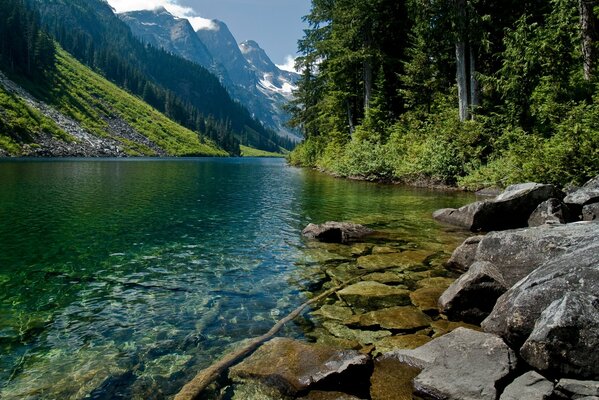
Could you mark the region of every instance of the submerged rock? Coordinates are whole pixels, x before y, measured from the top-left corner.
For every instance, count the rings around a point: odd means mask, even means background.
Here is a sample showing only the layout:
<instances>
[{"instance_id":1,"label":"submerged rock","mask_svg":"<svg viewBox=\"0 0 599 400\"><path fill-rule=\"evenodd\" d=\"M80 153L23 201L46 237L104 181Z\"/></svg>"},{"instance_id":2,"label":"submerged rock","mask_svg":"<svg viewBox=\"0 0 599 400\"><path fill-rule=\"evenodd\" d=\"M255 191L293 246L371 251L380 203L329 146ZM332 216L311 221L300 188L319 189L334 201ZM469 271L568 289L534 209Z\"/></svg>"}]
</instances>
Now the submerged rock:
<instances>
[{"instance_id":1,"label":"submerged rock","mask_svg":"<svg viewBox=\"0 0 599 400\"><path fill-rule=\"evenodd\" d=\"M323 326L335 337L351 341L355 341L362 345L369 345L377 342L384 338L393 335L389 330L366 330L352 329L340 323L331 321L323 322Z\"/></svg>"},{"instance_id":2,"label":"submerged rock","mask_svg":"<svg viewBox=\"0 0 599 400\"><path fill-rule=\"evenodd\" d=\"M251 356L230 369L229 376L235 381L256 380L275 387L284 394L294 395L307 389L330 376L342 374L347 371L349 367L368 364L369 357L352 350L340 350L318 345L282 338L275 338L262 346Z\"/></svg>"},{"instance_id":3,"label":"submerged rock","mask_svg":"<svg viewBox=\"0 0 599 400\"><path fill-rule=\"evenodd\" d=\"M304 236L323 242L332 243L348 243L349 241L359 239L373 233L374 231L362 225L345 222L336 222L330 221L319 225L313 224L309 224L302 232Z\"/></svg>"},{"instance_id":4,"label":"submerged rock","mask_svg":"<svg viewBox=\"0 0 599 400\"><path fill-rule=\"evenodd\" d=\"M359 316L355 325L366 328L378 327L396 331L414 331L429 326L432 322L431 318L415 307L409 306L404 307L394 307L366 313Z\"/></svg>"},{"instance_id":5,"label":"submerged rock","mask_svg":"<svg viewBox=\"0 0 599 400\"><path fill-rule=\"evenodd\" d=\"M357 264L359 268L367 270L381 270L394 268L407 270L423 264L424 260L430 255L430 251L422 250L407 250L409 251L391 253L375 254L360 257L357 261Z\"/></svg>"},{"instance_id":6,"label":"submerged rock","mask_svg":"<svg viewBox=\"0 0 599 400\"><path fill-rule=\"evenodd\" d=\"M423 345L433 340L428 336L420 334L408 334L406 335L399 335L386 337L380 340L375 343L376 354L382 354L402 349L414 349Z\"/></svg>"},{"instance_id":7,"label":"submerged rock","mask_svg":"<svg viewBox=\"0 0 599 400\"><path fill-rule=\"evenodd\" d=\"M461 328L413 350L402 350L389 353L384 357L394 357L403 362L422 369L421 373L414 379L414 386L415 392L428 398L443 399L479 400L484 399L494 400L498 397L497 388L499 383L512 373L516 367L516 355L504 342L501 338L494 335Z\"/></svg>"},{"instance_id":8,"label":"submerged rock","mask_svg":"<svg viewBox=\"0 0 599 400\"><path fill-rule=\"evenodd\" d=\"M501 395L500 400L547 400L552 396L554 386L555 385L533 370L522 375L509 384Z\"/></svg>"},{"instance_id":9,"label":"submerged rock","mask_svg":"<svg viewBox=\"0 0 599 400\"><path fill-rule=\"evenodd\" d=\"M493 231L526 227L529 217L539 204L551 198L563 198L564 194L552 185L546 185L533 183L522 184L509 186L504 192L492 200L475 202L458 209L444 209L436 211L432 216L437 220L466 228L474 232L481 231Z\"/></svg>"},{"instance_id":10,"label":"submerged rock","mask_svg":"<svg viewBox=\"0 0 599 400\"><path fill-rule=\"evenodd\" d=\"M444 293L445 289L444 287L424 287L426 288L421 288L414 291L410 294L410 298L412 302L412 304L422 311L431 314L437 314L439 311L438 303L440 296Z\"/></svg>"},{"instance_id":11,"label":"submerged rock","mask_svg":"<svg viewBox=\"0 0 599 400\"><path fill-rule=\"evenodd\" d=\"M366 310L375 310L383 308L410 304L410 293L408 290L375 282L363 281L347 287L337 293L345 302L354 307Z\"/></svg>"},{"instance_id":12,"label":"submerged rock","mask_svg":"<svg viewBox=\"0 0 599 400\"><path fill-rule=\"evenodd\" d=\"M375 360L373 373L370 379L370 394L372 400L412 400L412 380L420 371L416 368L405 365L393 358L381 357Z\"/></svg>"}]
</instances>

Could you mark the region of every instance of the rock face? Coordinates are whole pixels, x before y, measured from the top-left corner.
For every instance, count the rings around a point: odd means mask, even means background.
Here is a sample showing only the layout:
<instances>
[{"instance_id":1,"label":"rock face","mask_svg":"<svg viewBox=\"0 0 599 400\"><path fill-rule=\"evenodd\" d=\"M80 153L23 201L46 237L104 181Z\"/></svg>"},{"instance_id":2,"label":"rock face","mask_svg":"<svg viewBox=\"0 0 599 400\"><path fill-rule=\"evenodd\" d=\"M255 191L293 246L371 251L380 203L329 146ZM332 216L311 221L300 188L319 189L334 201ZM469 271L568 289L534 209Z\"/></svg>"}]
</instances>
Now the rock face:
<instances>
[{"instance_id":1,"label":"rock face","mask_svg":"<svg viewBox=\"0 0 599 400\"><path fill-rule=\"evenodd\" d=\"M553 186L534 183L526 183L508 187L504 192L492 200L476 202L457 209L444 209L436 211L432 216L437 220L454 225L460 226L475 232L480 231L492 231L527 227L528 219L532 212L543 202L552 198L563 198L564 194Z\"/></svg>"},{"instance_id":2,"label":"rock face","mask_svg":"<svg viewBox=\"0 0 599 400\"><path fill-rule=\"evenodd\" d=\"M574 375L595 379L599 378L599 356L596 350L599 340L599 258L599 241L595 239L592 243L547 262L516 284L500 298L492 312L482 324L484 330L502 337L515 348L522 348L522 354L528 362L534 363L539 370L551 373ZM595 226L595 231L599 230L599 225L588 222L587 226ZM588 350L595 346L595 351Z\"/></svg>"},{"instance_id":3,"label":"rock face","mask_svg":"<svg viewBox=\"0 0 599 400\"><path fill-rule=\"evenodd\" d=\"M564 224L572 220L569 210L565 203L558 199L552 198L540 204L531 215L528 220L528 226L532 227L539 226L550 223L555 224Z\"/></svg>"},{"instance_id":4,"label":"rock face","mask_svg":"<svg viewBox=\"0 0 599 400\"><path fill-rule=\"evenodd\" d=\"M564 202L574 211L576 215L580 214L584 206L596 203L599 203L599 176L598 176L588 182L581 188L571 193L565 197Z\"/></svg>"},{"instance_id":5,"label":"rock face","mask_svg":"<svg viewBox=\"0 0 599 400\"><path fill-rule=\"evenodd\" d=\"M480 240L473 255L467 257L476 261L440 298L440 309L452 318L464 319L471 322L479 322L486 317L493 307L498 297L541 265L563 255L568 254L593 243L599 242L599 225L592 223L578 223L563 225L549 225L519 230L492 232ZM465 248L472 252L470 245L464 245L455 252L463 252Z\"/></svg>"},{"instance_id":6,"label":"rock face","mask_svg":"<svg viewBox=\"0 0 599 400\"><path fill-rule=\"evenodd\" d=\"M563 376L580 376L586 378L599 379L599 297L586 294L566 293L562 298L554 301L542 312L532 332L520 350L522 357L532 366L542 371L556 372Z\"/></svg>"},{"instance_id":7,"label":"rock face","mask_svg":"<svg viewBox=\"0 0 599 400\"><path fill-rule=\"evenodd\" d=\"M554 385L552 383L536 372L530 371L517 378L505 389L500 398L500 400L544 400L549 399L553 392Z\"/></svg>"},{"instance_id":8,"label":"rock face","mask_svg":"<svg viewBox=\"0 0 599 400\"><path fill-rule=\"evenodd\" d=\"M463 275L444 292L439 299L439 307L449 318L474 323L480 323L492 310L495 305L496 300L507 290L507 285L501 273L495 265L489 262L483 261L473 263L468 272Z\"/></svg>"},{"instance_id":9,"label":"rock face","mask_svg":"<svg viewBox=\"0 0 599 400\"><path fill-rule=\"evenodd\" d=\"M576 399L590 398L594 400L599 396L599 381L584 381L569 379L561 379L556 386L556 394L560 394L567 398Z\"/></svg>"},{"instance_id":10,"label":"rock face","mask_svg":"<svg viewBox=\"0 0 599 400\"><path fill-rule=\"evenodd\" d=\"M475 261L476 252L480 242L485 236L472 236L474 237L467 238L453 253L450 259L447 261L446 266L449 269L462 273L466 272L471 264Z\"/></svg>"},{"instance_id":11,"label":"rock face","mask_svg":"<svg viewBox=\"0 0 599 400\"><path fill-rule=\"evenodd\" d=\"M590 204L583 206L582 211L582 220L585 221L599 221L599 202L597 203Z\"/></svg>"},{"instance_id":12,"label":"rock face","mask_svg":"<svg viewBox=\"0 0 599 400\"><path fill-rule=\"evenodd\" d=\"M499 337L463 328L459 328L454 331L423 346L414 350L401 350L389 353L382 357L394 357L405 363L423 369L414 381L414 388L417 393L427 398L442 399L497 399L497 384L511 374L516 369L516 355Z\"/></svg>"},{"instance_id":13,"label":"rock face","mask_svg":"<svg viewBox=\"0 0 599 400\"><path fill-rule=\"evenodd\" d=\"M283 338L277 338L270 341L261 347L251 356L238 365L231 368L229 374L234 381L249 379L254 379L276 387L284 394L293 395L308 389L312 386L335 374L341 374L353 366L358 366L367 364L369 357L352 350L338 350L323 346L310 344Z\"/></svg>"},{"instance_id":14,"label":"rock face","mask_svg":"<svg viewBox=\"0 0 599 400\"><path fill-rule=\"evenodd\" d=\"M374 232L370 229L358 224L343 222L334 222L330 221L320 225L310 224L303 230L302 234L306 237L328 243L347 243L352 240L359 239Z\"/></svg>"}]
</instances>

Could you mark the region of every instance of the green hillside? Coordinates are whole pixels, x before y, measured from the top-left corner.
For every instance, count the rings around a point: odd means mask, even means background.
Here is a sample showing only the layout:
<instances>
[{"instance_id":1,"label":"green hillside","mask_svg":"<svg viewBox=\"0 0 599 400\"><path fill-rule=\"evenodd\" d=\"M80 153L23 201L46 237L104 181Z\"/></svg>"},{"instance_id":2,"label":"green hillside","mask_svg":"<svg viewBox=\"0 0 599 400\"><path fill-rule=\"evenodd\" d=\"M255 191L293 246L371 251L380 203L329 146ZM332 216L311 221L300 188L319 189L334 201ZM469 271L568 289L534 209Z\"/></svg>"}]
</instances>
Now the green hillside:
<instances>
[{"instance_id":1,"label":"green hillside","mask_svg":"<svg viewBox=\"0 0 599 400\"><path fill-rule=\"evenodd\" d=\"M220 149L210 140L177 124L138 98L127 93L77 61L62 49L57 49L54 71L41 83L29 80L19 76L11 76L25 89L35 97L76 122L86 131L103 143L118 147L114 155L110 149L105 149L104 155L154 156L158 155L181 156L227 156L226 152ZM65 128L38 110L36 106L27 104L18 94L11 93L0 86L0 113L4 116L0 122L0 148L11 155L23 155L34 154L43 147L63 144L67 147L82 140L71 133L65 132ZM51 136L51 140L38 144L39 138ZM68 154L68 149L65 155L87 155L80 151L73 154ZM43 149L43 154L52 153L52 149Z\"/></svg>"}]
</instances>

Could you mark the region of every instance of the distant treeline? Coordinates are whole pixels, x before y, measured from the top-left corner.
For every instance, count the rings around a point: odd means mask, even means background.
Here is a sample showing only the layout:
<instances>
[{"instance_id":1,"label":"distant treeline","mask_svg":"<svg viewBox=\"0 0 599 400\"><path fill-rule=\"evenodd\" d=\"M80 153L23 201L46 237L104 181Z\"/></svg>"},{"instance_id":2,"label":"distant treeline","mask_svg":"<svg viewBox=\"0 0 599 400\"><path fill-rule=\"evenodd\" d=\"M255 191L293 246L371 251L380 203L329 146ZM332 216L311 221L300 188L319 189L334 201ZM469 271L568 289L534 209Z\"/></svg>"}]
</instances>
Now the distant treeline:
<instances>
[{"instance_id":1,"label":"distant treeline","mask_svg":"<svg viewBox=\"0 0 599 400\"><path fill-rule=\"evenodd\" d=\"M292 123L303 130L306 140L290 157L293 163L323 168L338 175L412 182L420 181L462 185L471 188L530 180L559 183L580 183L599 172L599 98L597 64L599 29L599 2L592 0L449 0L313 0L310 14L305 18L310 27L299 44L302 55L298 63L303 72L296 100L289 106L294 116Z\"/></svg>"}]
</instances>

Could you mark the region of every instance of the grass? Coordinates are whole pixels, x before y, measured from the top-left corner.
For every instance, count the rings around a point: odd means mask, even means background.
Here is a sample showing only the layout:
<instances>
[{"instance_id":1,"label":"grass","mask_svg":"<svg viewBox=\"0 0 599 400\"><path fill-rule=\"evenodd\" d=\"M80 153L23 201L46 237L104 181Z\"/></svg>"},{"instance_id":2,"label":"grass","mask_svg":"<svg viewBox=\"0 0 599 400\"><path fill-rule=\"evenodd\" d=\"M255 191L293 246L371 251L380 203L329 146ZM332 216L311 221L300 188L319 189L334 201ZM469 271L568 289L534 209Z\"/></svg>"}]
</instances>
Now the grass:
<instances>
[{"instance_id":1,"label":"grass","mask_svg":"<svg viewBox=\"0 0 599 400\"><path fill-rule=\"evenodd\" d=\"M51 78L41 85L26 81L18 82L31 93L76 121L88 131L100 137L110 137L119 141L127 154L134 156L154 156L157 152L143 144L129 140L109 131L107 119L117 118L122 120L162 149L170 156L227 156L227 153L210 140L174 122L140 99L126 92L80 63L59 47L57 52L56 69ZM22 143L35 143L36 136L42 131L46 131L65 140L73 140L52 121L29 107L16 97L0 89L0 147L14 155L19 155ZM3 125L6 119L9 123ZM3 115L10 115L8 119Z\"/></svg>"},{"instance_id":2,"label":"grass","mask_svg":"<svg viewBox=\"0 0 599 400\"><path fill-rule=\"evenodd\" d=\"M241 145L240 147L241 151L241 155L244 157L270 157L283 158L287 155L280 153L269 152L257 149L252 148L247 146Z\"/></svg>"}]
</instances>

